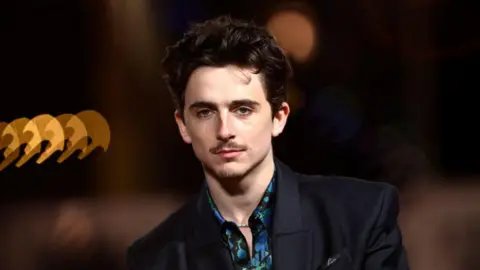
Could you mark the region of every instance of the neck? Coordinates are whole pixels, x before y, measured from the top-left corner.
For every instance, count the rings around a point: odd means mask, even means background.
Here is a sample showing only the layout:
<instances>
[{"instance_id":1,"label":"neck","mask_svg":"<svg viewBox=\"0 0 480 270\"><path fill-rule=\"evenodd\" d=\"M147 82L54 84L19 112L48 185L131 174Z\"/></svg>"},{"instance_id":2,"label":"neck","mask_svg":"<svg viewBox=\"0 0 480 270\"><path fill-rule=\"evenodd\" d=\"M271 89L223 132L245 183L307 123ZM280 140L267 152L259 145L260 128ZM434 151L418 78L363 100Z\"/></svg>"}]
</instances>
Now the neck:
<instances>
[{"instance_id":1,"label":"neck","mask_svg":"<svg viewBox=\"0 0 480 270\"><path fill-rule=\"evenodd\" d=\"M274 170L274 163L272 151L271 150L264 160L240 179L217 179L210 175L206 174L206 180L208 184L210 193L218 209L224 218L237 224L248 224L248 219L259 203L263 195L273 176Z\"/></svg>"}]
</instances>

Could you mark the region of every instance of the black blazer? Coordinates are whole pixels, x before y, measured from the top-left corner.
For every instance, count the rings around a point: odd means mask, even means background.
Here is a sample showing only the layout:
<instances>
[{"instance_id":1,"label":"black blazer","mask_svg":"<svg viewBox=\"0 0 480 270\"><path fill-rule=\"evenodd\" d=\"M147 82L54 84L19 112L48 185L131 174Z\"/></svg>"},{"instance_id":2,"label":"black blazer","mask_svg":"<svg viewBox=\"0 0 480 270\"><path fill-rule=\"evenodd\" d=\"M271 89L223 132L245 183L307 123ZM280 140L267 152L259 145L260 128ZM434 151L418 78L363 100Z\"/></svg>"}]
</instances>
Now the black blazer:
<instances>
[{"instance_id":1,"label":"black blazer","mask_svg":"<svg viewBox=\"0 0 480 270\"><path fill-rule=\"evenodd\" d=\"M315 270L319 269L340 270L409 270L400 230L396 222L399 209L397 190L388 184L371 182L341 177L309 176L296 173L276 159L275 161L278 174L275 210L273 218L273 270ZM127 250L127 263L130 270L234 270L230 255L221 238L220 228L211 211L203 189L196 198L188 203L153 230L133 243Z\"/></svg>"}]
</instances>

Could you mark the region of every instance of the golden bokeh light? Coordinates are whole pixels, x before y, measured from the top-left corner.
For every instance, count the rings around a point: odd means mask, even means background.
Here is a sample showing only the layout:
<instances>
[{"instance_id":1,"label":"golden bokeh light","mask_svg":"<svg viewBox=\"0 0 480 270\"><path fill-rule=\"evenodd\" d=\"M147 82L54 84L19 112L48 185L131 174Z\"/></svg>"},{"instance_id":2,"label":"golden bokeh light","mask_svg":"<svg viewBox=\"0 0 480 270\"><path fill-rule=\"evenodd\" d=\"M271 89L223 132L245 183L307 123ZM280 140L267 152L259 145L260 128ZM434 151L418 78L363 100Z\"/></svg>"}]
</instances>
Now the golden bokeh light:
<instances>
[{"instance_id":1,"label":"golden bokeh light","mask_svg":"<svg viewBox=\"0 0 480 270\"><path fill-rule=\"evenodd\" d=\"M318 49L318 38L316 32L316 26L312 19L301 11L293 9L284 9L276 12L271 16L269 18L266 25L268 29L275 37L279 45L296 61L302 63L308 61L312 56L315 50Z\"/></svg>"}]
</instances>

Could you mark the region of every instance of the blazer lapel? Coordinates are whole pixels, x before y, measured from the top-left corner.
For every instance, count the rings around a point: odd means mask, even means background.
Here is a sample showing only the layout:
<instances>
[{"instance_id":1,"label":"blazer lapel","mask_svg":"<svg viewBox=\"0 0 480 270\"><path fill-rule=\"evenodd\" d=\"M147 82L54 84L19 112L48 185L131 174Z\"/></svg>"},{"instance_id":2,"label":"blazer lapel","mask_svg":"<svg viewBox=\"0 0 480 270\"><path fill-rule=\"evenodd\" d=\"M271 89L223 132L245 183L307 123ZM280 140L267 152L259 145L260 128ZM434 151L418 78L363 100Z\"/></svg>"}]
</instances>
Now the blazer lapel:
<instances>
[{"instance_id":1,"label":"blazer lapel","mask_svg":"<svg viewBox=\"0 0 480 270\"><path fill-rule=\"evenodd\" d=\"M273 221L273 266L274 270L309 270L313 267L312 263L313 259L312 255L313 249L313 232L308 227L302 216L303 211L300 198L299 187L295 174L285 165L276 159L277 176L278 186L277 184L276 200Z\"/></svg>"},{"instance_id":2,"label":"blazer lapel","mask_svg":"<svg viewBox=\"0 0 480 270\"><path fill-rule=\"evenodd\" d=\"M234 270L232 261L228 250L221 239L221 229L217 221L215 221L206 197L205 186L201 191L196 201L197 205L193 208L194 213L191 216L195 218L190 221L192 225L192 229L190 233L187 237L187 247L190 254L191 261L189 263L189 269L202 270Z\"/></svg>"},{"instance_id":3,"label":"blazer lapel","mask_svg":"<svg viewBox=\"0 0 480 270\"><path fill-rule=\"evenodd\" d=\"M229 251L224 247L223 243L215 243L203 246L193 250L191 256L193 262L189 265L189 269L204 270L234 270L232 260L231 262Z\"/></svg>"}]
</instances>

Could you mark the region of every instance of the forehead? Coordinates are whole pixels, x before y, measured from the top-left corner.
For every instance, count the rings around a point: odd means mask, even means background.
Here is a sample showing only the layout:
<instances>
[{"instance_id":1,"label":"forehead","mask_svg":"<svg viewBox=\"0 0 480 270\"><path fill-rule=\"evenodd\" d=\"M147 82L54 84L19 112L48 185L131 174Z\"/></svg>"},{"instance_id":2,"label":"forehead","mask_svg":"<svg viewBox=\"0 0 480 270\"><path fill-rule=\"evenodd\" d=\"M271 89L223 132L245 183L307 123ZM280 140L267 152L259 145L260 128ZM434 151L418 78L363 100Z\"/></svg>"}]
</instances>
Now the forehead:
<instances>
[{"instance_id":1,"label":"forehead","mask_svg":"<svg viewBox=\"0 0 480 270\"><path fill-rule=\"evenodd\" d=\"M251 99L259 102L266 101L266 97L262 81L262 76L259 74L254 74L252 69L244 69L232 66L224 67L199 67L192 73L187 84L185 96L185 105L187 106L194 102L201 101L206 101L218 103L222 103L240 99Z\"/></svg>"}]
</instances>

